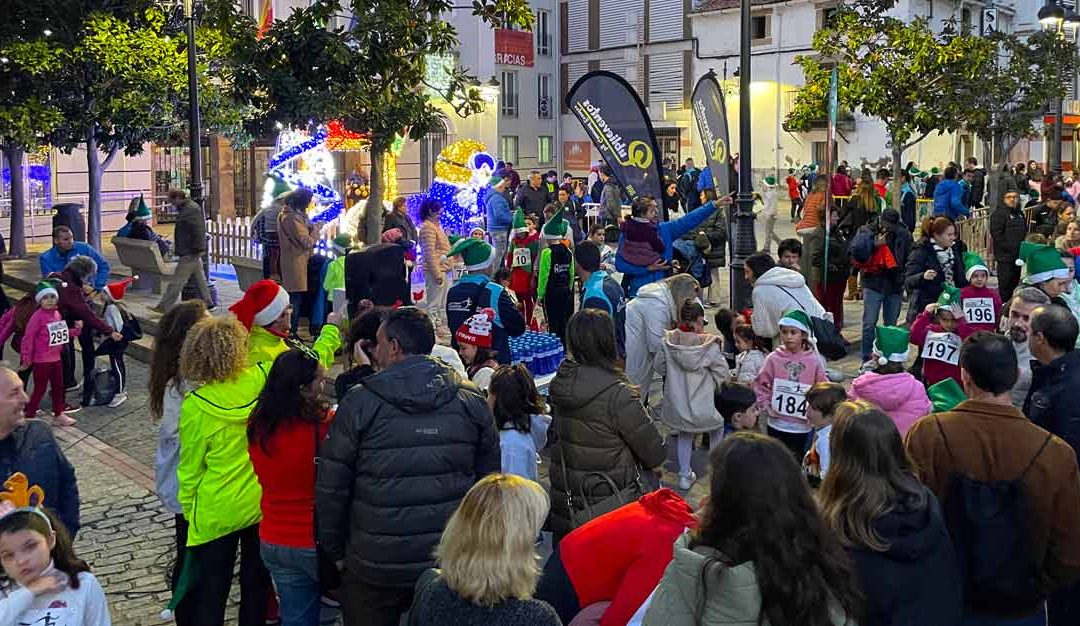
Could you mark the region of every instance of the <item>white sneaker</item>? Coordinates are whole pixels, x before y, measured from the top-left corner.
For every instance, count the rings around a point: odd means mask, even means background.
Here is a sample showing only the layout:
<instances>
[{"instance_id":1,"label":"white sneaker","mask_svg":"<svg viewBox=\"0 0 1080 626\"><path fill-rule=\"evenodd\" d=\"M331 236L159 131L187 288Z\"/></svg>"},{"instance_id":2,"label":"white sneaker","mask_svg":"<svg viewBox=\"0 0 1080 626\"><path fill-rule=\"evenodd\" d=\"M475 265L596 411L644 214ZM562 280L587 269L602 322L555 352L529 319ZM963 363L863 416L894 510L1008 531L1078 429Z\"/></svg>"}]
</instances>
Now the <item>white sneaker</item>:
<instances>
[{"instance_id":1,"label":"white sneaker","mask_svg":"<svg viewBox=\"0 0 1080 626\"><path fill-rule=\"evenodd\" d=\"M692 471L687 475L680 475L678 479L678 488L683 491L687 491L690 490L697 478L696 474Z\"/></svg>"},{"instance_id":2,"label":"white sneaker","mask_svg":"<svg viewBox=\"0 0 1080 626\"><path fill-rule=\"evenodd\" d=\"M110 408L114 408L119 406L125 402L128 398L127 394L122 392L114 395L114 398L106 405Z\"/></svg>"}]
</instances>

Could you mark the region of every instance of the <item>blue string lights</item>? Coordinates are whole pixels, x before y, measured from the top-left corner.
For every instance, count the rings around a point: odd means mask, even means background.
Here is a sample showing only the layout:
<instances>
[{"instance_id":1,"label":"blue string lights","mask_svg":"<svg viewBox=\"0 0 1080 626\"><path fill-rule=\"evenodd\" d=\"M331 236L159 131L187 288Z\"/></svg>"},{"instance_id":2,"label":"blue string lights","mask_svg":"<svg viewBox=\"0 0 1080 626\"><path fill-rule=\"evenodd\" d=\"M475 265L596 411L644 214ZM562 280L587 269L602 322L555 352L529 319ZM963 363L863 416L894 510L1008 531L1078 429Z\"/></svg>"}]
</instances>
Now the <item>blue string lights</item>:
<instances>
[{"instance_id":1,"label":"blue string lights","mask_svg":"<svg viewBox=\"0 0 1080 626\"><path fill-rule=\"evenodd\" d=\"M306 155L310 158L318 160L323 169L322 179L333 180L333 159L325 145L329 135L325 126L319 126L309 138L296 142L289 142L297 137L297 133L293 131L282 132L278 139L279 151L268 159L268 171L276 173L291 186L309 189L322 209L311 218L316 222L324 222L336 219L344 209L344 203L336 190L291 166L294 160Z\"/></svg>"}]
</instances>

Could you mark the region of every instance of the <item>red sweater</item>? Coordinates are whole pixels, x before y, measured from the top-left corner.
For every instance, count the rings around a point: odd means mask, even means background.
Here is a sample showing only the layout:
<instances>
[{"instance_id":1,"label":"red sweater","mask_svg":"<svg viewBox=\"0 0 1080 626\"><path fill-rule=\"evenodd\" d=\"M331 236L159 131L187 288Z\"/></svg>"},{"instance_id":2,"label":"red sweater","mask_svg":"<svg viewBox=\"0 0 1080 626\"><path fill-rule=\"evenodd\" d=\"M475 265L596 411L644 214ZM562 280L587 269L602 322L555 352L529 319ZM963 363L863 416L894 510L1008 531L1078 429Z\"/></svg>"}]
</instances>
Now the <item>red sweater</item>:
<instances>
[{"instance_id":1,"label":"red sweater","mask_svg":"<svg viewBox=\"0 0 1080 626\"><path fill-rule=\"evenodd\" d=\"M316 472L315 461L315 425L297 420L279 427L267 443L266 452L257 440L249 446L249 453L255 472L262 487L261 508L260 539L266 543L297 548L315 548L313 522ZM320 441L329 429L329 422L318 425Z\"/></svg>"},{"instance_id":2,"label":"red sweater","mask_svg":"<svg viewBox=\"0 0 1080 626\"><path fill-rule=\"evenodd\" d=\"M595 519L567 535L559 544L560 557L574 588L581 608L603 600L612 602L600 620L601 626L624 626L656 587L673 556L673 542L688 528L695 528L697 520L688 504L674 491L665 488L644 495L637 501Z\"/></svg>"},{"instance_id":3,"label":"red sweater","mask_svg":"<svg viewBox=\"0 0 1080 626\"><path fill-rule=\"evenodd\" d=\"M965 308L965 316L973 332L980 331L997 332L1003 306L999 291L985 286L980 288L969 285L961 289L961 302L973 299L989 299L992 303L992 313L983 307L978 307L977 313L974 309L970 316ZM992 314L988 321L981 321Z\"/></svg>"},{"instance_id":4,"label":"red sweater","mask_svg":"<svg viewBox=\"0 0 1080 626\"><path fill-rule=\"evenodd\" d=\"M950 347L942 345L940 351L942 357L946 360L924 357L923 362L923 383L928 387L949 377L953 378L958 384L962 384L958 362L960 343L976 331L962 317L958 322L956 330L951 334L957 336L950 339L955 343L955 351ZM929 333L945 333L944 329L936 322L931 323L931 315L924 310L919 314L910 327L910 343L918 346L922 355ZM947 360L956 360L956 365L945 361Z\"/></svg>"}]
</instances>

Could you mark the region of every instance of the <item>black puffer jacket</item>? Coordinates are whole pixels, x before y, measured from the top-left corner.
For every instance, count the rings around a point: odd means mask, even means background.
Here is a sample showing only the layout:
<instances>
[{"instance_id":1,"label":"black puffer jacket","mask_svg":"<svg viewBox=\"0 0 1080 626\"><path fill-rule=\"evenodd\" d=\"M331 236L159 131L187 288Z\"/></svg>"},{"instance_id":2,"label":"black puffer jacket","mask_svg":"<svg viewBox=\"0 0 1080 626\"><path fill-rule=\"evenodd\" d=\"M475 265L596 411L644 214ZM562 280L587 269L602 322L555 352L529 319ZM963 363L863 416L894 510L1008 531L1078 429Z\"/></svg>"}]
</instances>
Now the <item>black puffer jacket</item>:
<instances>
[{"instance_id":1,"label":"black puffer jacket","mask_svg":"<svg viewBox=\"0 0 1080 626\"><path fill-rule=\"evenodd\" d=\"M319 541L334 560L345 559L349 574L369 583L387 587L412 588L422 571L434 565L433 552L447 521L468 489L482 476L501 470L501 457L498 433L488 405L475 386L464 380L450 367L428 356L410 356L353 388L342 401L320 452L316 496Z\"/></svg>"},{"instance_id":2,"label":"black puffer jacket","mask_svg":"<svg viewBox=\"0 0 1080 626\"><path fill-rule=\"evenodd\" d=\"M946 276L936 254L932 240L925 238L912 250L905 267L905 285L911 293L909 313L912 319L931 302L936 302L941 293ZM963 256L967 246L958 239L953 246L952 281L956 288L962 288L968 285L964 273ZM937 273L933 280L926 280L922 275L928 270L933 270Z\"/></svg>"},{"instance_id":3,"label":"black puffer jacket","mask_svg":"<svg viewBox=\"0 0 1080 626\"><path fill-rule=\"evenodd\" d=\"M1019 256L1019 249L1022 242L1028 233L1028 226L1026 216L1020 207L1011 208L1002 204L993 210L990 215L990 233L993 241L994 251L994 257L1000 262L1014 263Z\"/></svg>"},{"instance_id":4,"label":"black puffer jacket","mask_svg":"<svg viewBox=\"0 0 1080 626\"><path fill-rule=\"evenodd\" d=\"M560 366L549 390L554 420L551 428L562 441L553 447L550 474L552 498L551 529L557 537L565 536L571 529L567 505L567 478L562 469L562 454L565 449L566 469L575 498L581 492L580 480L586 473L597 471L607 473L620 490L630 485L638 474L644 475L649 469L657 467L666 459L664 440L642 406L638 393L624 378L604 369L580 365L567 359Z\"/></svg>"}]
</instances>

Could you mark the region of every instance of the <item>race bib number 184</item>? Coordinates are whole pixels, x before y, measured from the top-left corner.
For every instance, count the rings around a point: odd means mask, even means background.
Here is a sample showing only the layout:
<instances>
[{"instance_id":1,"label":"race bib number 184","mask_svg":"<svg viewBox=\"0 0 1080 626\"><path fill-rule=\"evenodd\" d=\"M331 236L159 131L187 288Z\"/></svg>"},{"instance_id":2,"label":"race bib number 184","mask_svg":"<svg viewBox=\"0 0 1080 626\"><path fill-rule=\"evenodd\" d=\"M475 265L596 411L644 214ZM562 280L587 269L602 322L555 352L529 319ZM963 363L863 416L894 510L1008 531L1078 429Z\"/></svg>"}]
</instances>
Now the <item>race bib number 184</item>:
<instances>
[{"instance_id":1,"label":"race bib number 184","mask_svg":"<svg viewBox=\"0 0 1080 626\"><path fill-rule=\"evenodd\" d=\"M801 384L795 381L776 379L773 383L771 403L771 408L779 415L806 421L806 403L805 394L810 389L810 384Z\"/></svg>"}]
</instances>

